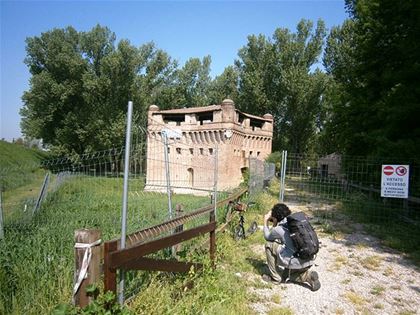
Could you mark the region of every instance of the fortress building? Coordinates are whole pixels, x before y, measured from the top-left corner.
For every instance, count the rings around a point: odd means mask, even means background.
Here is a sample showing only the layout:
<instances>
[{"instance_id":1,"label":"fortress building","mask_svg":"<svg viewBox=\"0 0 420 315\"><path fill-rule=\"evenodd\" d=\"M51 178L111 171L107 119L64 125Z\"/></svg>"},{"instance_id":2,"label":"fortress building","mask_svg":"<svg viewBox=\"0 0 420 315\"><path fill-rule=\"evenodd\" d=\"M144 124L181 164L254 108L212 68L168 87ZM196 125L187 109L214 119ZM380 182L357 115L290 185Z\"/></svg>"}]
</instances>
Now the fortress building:
<instances>
[{"instance_id":1,"label":"fortress building","mask_svg":"<svg viewBox=\"0 0 420 315\"><path fill-rule=\"evenodd\" d=\"M271 152L273 129L273 118L271 114L266 114L262 117L251 115L237 110L233 101L226 98L220 105L179 109L161 110L155 105L150 105L148 113L147 165L146 190L166 191L166 172L169 171L170 182L175 192L186 193L196 193L202 191L210 191L214 188L215 169L217 169L217 189L221 191L237 187L243 179L243 175L249 167L249 158L255 158L263 161ZM164 134L168 137L169 148L167 157L169 161L169 169L165 170ZM217 151L217 162L215 157Z\"/></svg>"}]
</instances>

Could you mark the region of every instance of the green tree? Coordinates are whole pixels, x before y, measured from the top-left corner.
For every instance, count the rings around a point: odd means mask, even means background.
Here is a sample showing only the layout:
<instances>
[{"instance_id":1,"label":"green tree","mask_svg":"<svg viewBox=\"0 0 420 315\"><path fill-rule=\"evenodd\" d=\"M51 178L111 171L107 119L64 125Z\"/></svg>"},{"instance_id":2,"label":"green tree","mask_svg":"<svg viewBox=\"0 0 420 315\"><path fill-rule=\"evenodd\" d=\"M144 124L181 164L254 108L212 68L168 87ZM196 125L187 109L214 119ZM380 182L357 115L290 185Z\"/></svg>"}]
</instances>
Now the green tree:
<instances>
[{"instance_id":1,"label":"green tree","mask_svg":"<svg viewBox=\"0 0 420 315\"><path fill-rule=\"evenodd\" d=\"M337 101L334 110L336 127L340 121L345 122L337 131L343 151L350 154L364 155L420 156L420 127L417 122L420 112L420 45L418 39L420 35L420 3L414 0L404 1L391 1L383 0L365 1L346 1L347 8L350 14L350 21L346 21L341 28L335 30L330 35L324 61L327 69L335 79L343 97Z\"/></svg>"},{"instance_id":2,"label":"green tree","mask_svg":"<svg viewBox=\"0 0 420 315\"><path fill-rule=\"evenodd\" d=\"M31 72L30 89L23 94L24 105L21 111L22 120L21 125L23 134L35 138L42 138L45 144L50 144L58 154L78 154L124 145L125 119L128 100L134 100L134 119L136 124L144 124L148 106L156 101L171 81L177 64L163 51L156 48L153 43L144 44L138 48L131 45L129 41L123 39L115 46L115 35L107 28L98 25L88 32L78 32L73 28L55 29L26 40L27 57L25 61Z\"/></svg>"},{"instance_id":3,"label":"green tree","mask_svg":"<svg viewBox=\"0 0 420 315\"><path fill-rule=\"evenodd\" d=\"M296 33L291 33L288 29L280 28L275 31L272 39L268 39L262 35L248 37L248 44L239 51L240 60L235 61L240 73L239 102L240 108L248 112L259 115L270 113L274 116L275 127L274 138L274 149L287 149L297 153L306 152L313 145L312 140L318 130L317 126L321 123L323 94L326 86L327 79L325 74L317 70L312 69L316 64L321 53L325 34L325 24L320 20L314 30L312 21L303 20L298 23Z\"/></svg>"},{"instance_id":4,"label":"green tree","mask_svg":"<svg viewBox=\"0 0 420 315\"><path fill-rule=\"evenodd\" d=\"M208 105L209 100L208 97L211 81L210 75L211 57L206 55L201 61L199 58L190 58L181 69L178 70L176 74L176 80L175 84L176 96L171 102L177 107L186 107L203 106Z\"/></svg>"},{"instance_id":5,"label":"green tree","mask_svg":"<svg viewBox=\"0 0 420 315\"><path fill-rule=\"evenodd\" d=\"M231 99L238 102L239 96L238 86L239 84L239 74L237 70L234 66L227 66L221 75L215 77L215 79L211 82L208 94L209 98L209 104L218 104L227 98Z\"/></svg>"}]
</instances>

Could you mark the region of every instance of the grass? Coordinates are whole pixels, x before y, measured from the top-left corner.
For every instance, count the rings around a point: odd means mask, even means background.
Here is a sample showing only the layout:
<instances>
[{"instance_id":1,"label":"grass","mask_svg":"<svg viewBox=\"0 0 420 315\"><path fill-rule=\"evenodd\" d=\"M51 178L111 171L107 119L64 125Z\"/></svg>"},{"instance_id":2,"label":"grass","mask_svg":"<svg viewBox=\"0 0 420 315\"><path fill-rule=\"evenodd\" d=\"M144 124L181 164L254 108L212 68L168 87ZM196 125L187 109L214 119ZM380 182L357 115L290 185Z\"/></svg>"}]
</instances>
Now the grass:
<instances>
[{"instance_id":1,"label":"grass","mask_svg":"<svg viewBox=\"0 0 420 315\"><path fill-rule=\"evenodd\" d=\"M344 295L353 305L357 306L361 306L365 304L366 302L366 301L363 297L356 293L352 291L349 291L344 294Z\"/></svg>"},{"instance_id":2,"label":"grass","mask_svg":"<svg viewBox=\"0 0 420 315\"><path fill-rule=\"evenodd\" d=\"M271 302L275 303L276 304L281 304L282 299L281 295L277 294L273 295L271 298Z\"/></svg>"},{"instance_id":3,"label":"grass","mask_svg":"<svg viewBox=\"0 0 420 315\"><path fill-rule=\"evenodd\" d=\"M140 292L127 307L135 314L233 314L238 313L247 314L251 313L247 305L247 297L242 280L240 280L233 274L227 271L218 268L214 270L208 266L200 273L190 273L186 276L182 275L158 274L154 275L152 279Z\"/></svg>"},{"instance_id":4,"label":"grass","mask_svg":"<svg viewBox=\"0 0 420 315\"><path fill-rule=\"evenodd\" d=\"M369 256L362 259L360 259L360 265L369 270L373 270L375 271L379 269L381 265L382 258L376 255L372 255L374 256Z\"/></svg>"},{"instance_id":5,"label":"grass","mask_svg":"<svg viewBox=\"0 0 420 315\"><path fill-rule=\"evenodd\" d=\"M376 309L381 310L384 308L383 304L379 303L376 303L372 306Z\"/></svg>"},{"instance_id":6,"label":"grass","mask_svg":"<svg viewBox=\"0 0 420 315\"><path fill-rule=\"evenodd\" d=\"M85 228L99 228L102 232L101 239L106 240L118 237L120 233L122 186L122 179L81 175L69 177L55 192L50 192L41 209L31 220L11 222L6 226L6 239L0 243L0 314L39 314L49 313L54 306L61 303L67 303L71 300L74 262L73 236L76 229ZM139 291L138 295L130 302L129 307L135 314L189 314L194 313L253 314L249 307L249 293L246 289L246 277L235 276L239 271L243 276L247 273L262 274L265 258L250 253L249 247L261 243L261 235L256 233L239 242L234 241L229 232L217 236L217 264L220 268L214 270L208 267L207 254L192 256L185 250L181 259L185 259L206 264L204 270L186 275L179 274L130 272L127 277L129 281L126 285L128 292ZM162 222L168 218L167 197L163 194L142 192L144 179L139 178L130 180L130 186L127 220L128 233ZM209 204L210 198L174 194L172 200L173 204L182 204L185 213ZM246 226L253 221L262 222L262 210L269 203L274 204L276 198L270 194L256 198L266 205L251 207L245 214Z\"/></svg>"},{"instance_id":7,"label":"grass","mask_svg":"<svg viewBox=\"0 0 420 315\"><path fill-rule=\"evenodd\" d=\"M75 230L82 228L99 228L102 232L102 239L108 240L117 237L120 233L122 188L122 180L113 178L96 178L81 176L76 176L68 180L55 192L49 195L39 213L29 221L21 222L10 222L5 227L5 239L0 244L0 314L31 314L48 313L55 304L70 302L73 277L74 260L73 247L74 243L73 236ZM140 194L130 194L127 218L128 233L162 222L168 218L166 195L161 194L140 192ZM193 210L209 203L209 198L184 195L173 195L173 204L182 203L186 212ZM133 189L136 183L131 182Z\"/></svg>"},{"instance_id":8,"label":"grass","mask_svg":"<svg viewBox=\"0 0 420 315\"><path fill-rule=\"evenodd\" d=\"M338 270L342 267L347 264L348 261L346 257L339 255L337 256L336 256L334 260L333 269L337 271Z\"/></svg>"},{"instance_id":9,"label":"grass","mask_svg":"<svg viewBox=\"0 0 420 315\"><path fill-rule=\"evenodd\" d=\"M33 175L42 171L39 168L40 162L48 156L45 152L35 149L30 149L26 148L21 145L9 143L4 141L0 141L0 184L5 191L23 186L28 184L28 179L30 180Z\"/></svg>"},{"instance_id":10,"label":"grass","mask_svg":"<svg viewBox=\"0 0 420 315\"><path fill-rule=\"evenodd\" d=\"M339 308L337 308L334 310L334 314L341 315L345 314L345 311L341 308L337 307Z\"/></svg>"},{"instance_id":11,"label":"grass","mask_svg":"<svg viewBox=\"0 0 420 315\"><path fill-rule=\"evenodd\" d=\"M267 313L267 315L292 315L294 314L292 310L290 308L286 307L276 307L278 306L271 308Z\"/></svg>"},{"instance_id":12,"label":"grass","mask_svg":"<svg viewBox=\"0 0 420 315\"><path fill-rule=\"evenodd\" d=\"M374 295L382 295L385 291L386 289L383 287L379 285L375 285L370 291L371 294Z\"/></svg>"}]
</instances>

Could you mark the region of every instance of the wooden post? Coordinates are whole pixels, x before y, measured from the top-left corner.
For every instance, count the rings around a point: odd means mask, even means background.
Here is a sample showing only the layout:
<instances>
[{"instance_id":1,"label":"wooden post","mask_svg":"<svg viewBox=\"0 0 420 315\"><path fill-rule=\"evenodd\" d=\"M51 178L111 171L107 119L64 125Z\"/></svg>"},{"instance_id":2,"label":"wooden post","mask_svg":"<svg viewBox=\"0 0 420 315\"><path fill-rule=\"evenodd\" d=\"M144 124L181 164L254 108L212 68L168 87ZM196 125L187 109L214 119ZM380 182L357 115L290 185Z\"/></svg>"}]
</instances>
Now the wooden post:
<instances>
[{"instance_id":1,"label":"wooden post","mask_svg":"<svg viewBox=\"0 0 420 315\"><path fill-rule=\"evenodd\" d=\"M82 271L82 266L85 255L90 249L91 253L91 257L87 269L85 278L84 278L74 294L74 304L78 306L83 307L87 305L91 302L91 298L86 295L86 287L91 284L97 283L100 279L100 270L101 248L100 244L91 245L100 240L101 233L100 230L92 229L81 229L75 231L74 238L76 243L75 250L75 268L74 283L76 284L78 280L80 272Z\"/></svg>"},{"instance_id":2,"label":"wooden post","mask_svg":"<svg viewBox=\"0 0 420 315\"><path fill-rule=\"evenodd\" d=\"M104 291L112 291L115 295L117 292L117 273L115 269L111 269L109 266L110 264L109 260L110 258L109 254L112 252L117 250L117 242L107 242L105 243L104 244Z\"/></svg>"}]
</instances>

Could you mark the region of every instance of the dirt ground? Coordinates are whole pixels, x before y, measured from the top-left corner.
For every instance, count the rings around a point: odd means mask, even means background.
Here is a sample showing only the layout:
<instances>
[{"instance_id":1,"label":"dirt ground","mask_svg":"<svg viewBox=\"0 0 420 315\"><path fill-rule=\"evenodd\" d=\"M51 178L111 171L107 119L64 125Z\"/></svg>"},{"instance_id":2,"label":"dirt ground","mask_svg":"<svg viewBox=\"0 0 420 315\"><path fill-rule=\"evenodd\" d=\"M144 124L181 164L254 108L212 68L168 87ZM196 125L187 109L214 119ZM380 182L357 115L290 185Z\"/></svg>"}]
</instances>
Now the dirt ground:
<instances>
[{"instance_id":1,"label":"dirt ground","mask_svg":"<svg viewBox=\"0 0 420 315\"><path fill-rule=\"evenodd\" d=\"M331 224L338 224L345 225L347 233L342 232L329 234L321 232L326 227L318 223L316 218L313 219L314 226L317 230L321 245L313 270L318 272L321 283L321 289L314 293L306 287L291 283L274 285L263 282L260 275L250 273L245 276L249 284L249 293L255 297L252 301L251 307L258 314L397 314L401 315L420 314L420 270L401 254L382 245L378 239L367 234L363 225L351 223L344 217L336 216ZM252 249L261 261L265 261L264 249L262 245L253 245ZM313 217L312 209L289 203L290 208L294 211L303 210Z\"/></svg>"}]
</instances>

